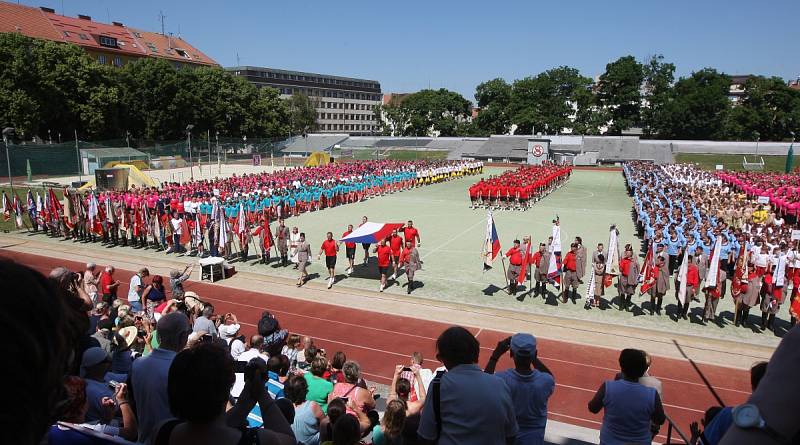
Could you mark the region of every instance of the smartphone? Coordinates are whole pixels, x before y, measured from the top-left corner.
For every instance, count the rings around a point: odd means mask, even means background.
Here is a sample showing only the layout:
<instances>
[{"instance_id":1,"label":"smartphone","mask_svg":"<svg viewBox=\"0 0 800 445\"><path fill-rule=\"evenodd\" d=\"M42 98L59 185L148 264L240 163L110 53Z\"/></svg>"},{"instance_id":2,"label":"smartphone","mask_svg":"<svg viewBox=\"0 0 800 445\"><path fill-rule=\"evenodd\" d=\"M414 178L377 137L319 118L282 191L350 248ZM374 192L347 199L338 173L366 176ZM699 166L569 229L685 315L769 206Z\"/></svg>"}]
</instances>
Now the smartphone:
<instances>
[{"instance_id":1,"label":"smartphone","mask_svg":"<svg viewBox=\"0 0 800 445\"><path fill-rule=\"evenodd\" d=\"M413 372L412 368L408 367L404 367L401 371L402 372Z\"/></svg>"},{"instance_id":2,"label":"smartphone","mask_svg":"<svg viewBox=\"0 0 800 445\"><path fill-rule=\"evenodd\" d=\"M120 386L120 383L114 380L112 380L108 382L109 387L115 390Z\"/></svg>"}]
</instances>

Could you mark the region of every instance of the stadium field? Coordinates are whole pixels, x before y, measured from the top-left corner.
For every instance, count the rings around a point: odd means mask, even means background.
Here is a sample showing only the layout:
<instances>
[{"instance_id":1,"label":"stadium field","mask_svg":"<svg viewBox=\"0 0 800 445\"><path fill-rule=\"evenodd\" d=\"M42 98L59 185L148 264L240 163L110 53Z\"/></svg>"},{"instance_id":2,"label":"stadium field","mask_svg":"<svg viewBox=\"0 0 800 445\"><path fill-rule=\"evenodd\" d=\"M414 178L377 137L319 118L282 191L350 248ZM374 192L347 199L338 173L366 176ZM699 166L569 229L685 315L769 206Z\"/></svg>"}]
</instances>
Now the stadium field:
<instances>
[{"instance_id":1,"label":"stadium field","mask_svg":"<svg viewBox=\"0 0 800 445\"><path fill-rule=\"evenodd\" d=\"M708 170L714 170L719 163L727 170L739 171L743 170L742 163L744 156L736 154L707 154L679 153L675 155L675 163L692 163L697 164L700 168ZM749 155L747 157L748 162L755 162L759 157L763 157L765 171L783 172L785 167L786 156L782 155L765 155L761 156ZM794 155L793 166L800 166L800 156Z\"/></svg>"},{"instance_id":2,"label":"stadium field","mask_svg":"<svg viewBox=\"0 0 800 445\"><path fill-rule=\"evenodd\" d=\"M411 218L420 231L421 241L420 253L424 263L423 270L418 272L412 298L432 299L462 304L465 309L478 306L593 321L715 338L728 339L763 345L777 345L780 338L770 332L762 333L732 326L733 309L730 297L720 301L719 311L725 319L724 325L702 325L698 322L675 321L666 315L652 316L641 310L641 303L650 299L634 296L637 306L633 313L619 311L613 306L601 311L584 309L585 285L580 286L581 299L574 304L557 302L552 285L547 299L533 298L524 289L518 295L526 295L522 302L506 293L503 264L498 257L491 270L483 273L481 252L486 226L486 210L469 208L467 188L478 177L465 177L453 181L370 199L364 202L306 214L287 220L289 226L297 226L310 242L315 261L308 267L313 282L323 285L327 274L323 261L315 260L326 231L332 231L337 239L345 231L348 224L358 225L363 214L375 222L404 222ZM607 245L609 227L616 223L620 232L620 247L629 242L639 254L642 242L635 236L631 212L631 199L627 194L621 171L575 170L567 183L527 211L495 211L494 216L503 251L511 247L512 241L531 234L534 243L546 241L551 232L552 220L557 216L561 219L563 251L576 236L581 236L590 256L599 241ZM377 292L379 284L376 261L373 255L368 266L362 266L363 252L359 245L354 273L349 277L344 274L346 263L343 248L338 257L336 289L356 288ZM247 263L233 262L237 269L296 279L298 273L290 267L281 267L275 262L268 265L259 264L252 248ZM405 277L391 283L384 292L401 296L406 294ZM784 308L776 321L777 333L782 334L788 326L788 315ZM164 258L164 253L147 250L136 250L145 265L147 257ZM674 290L670 290L664 302L668 315L675 310ZM606 300L612 300L618 296L614 287L606 289ZM85 249L107 249L99 244L80 244ZM501 168L487 168L484 176L501 173ZM692 311L701 312L702 303L694 302ZM42 241L50 238L37 236Z\"/></svg>"}]
</instances>

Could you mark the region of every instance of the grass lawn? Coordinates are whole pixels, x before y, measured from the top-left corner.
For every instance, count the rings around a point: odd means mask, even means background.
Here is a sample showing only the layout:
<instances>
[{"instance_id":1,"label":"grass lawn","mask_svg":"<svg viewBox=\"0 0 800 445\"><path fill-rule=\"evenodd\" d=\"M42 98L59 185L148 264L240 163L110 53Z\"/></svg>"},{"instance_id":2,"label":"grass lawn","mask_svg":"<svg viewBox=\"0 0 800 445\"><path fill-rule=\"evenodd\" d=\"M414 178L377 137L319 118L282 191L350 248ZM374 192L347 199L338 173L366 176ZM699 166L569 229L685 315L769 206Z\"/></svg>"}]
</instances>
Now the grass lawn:
<instances>
[{"instance_id":1,"label":"grass lawn","mask_svg":"<svg viewBox=\"0 0 800 445\"><path fill-rule=\"evenodd\" d=\"M36 199L36 192L38 191L44 200L44 195L47 191L47 188L39 187L15 186L14 190L16 193L20 201L23 208L23 221L24 225L21 230L25 230L25 227L30 226L30 222L27 211L26 212L27 200L26 195L29 188L34 195L34 199ZM0 231L8 231L17 230L16 228L13 213L7 222L0 218ZM9 199L13 204L13 197L10 186L0 186L0 193L6 193ZM55 188L54 193L59 200L63 198L63 189L59 188Z\"/></svg>"},{"instance_id":2,"label":"grass lawn","mask_svg":"<svg viewBox=\"0 0 800 445\"><path fill-rule=\"evenodd\" d=\"M685 163L697 163L701 169L714 170L717 164L722 164L726 170L730 170L739 171L743 170L742 165L743 155L735 154L727 154L723 155L709 154L679 153L675 157L676 162ZM764 155L764 171L784 171L786 156L780 155L772 155L768 156ZM795 154L793 164L794 168L800 166L800 156ZM747 155L748 162L754 162L757 158L753 155Z\"/></svg>"}]
</instances>

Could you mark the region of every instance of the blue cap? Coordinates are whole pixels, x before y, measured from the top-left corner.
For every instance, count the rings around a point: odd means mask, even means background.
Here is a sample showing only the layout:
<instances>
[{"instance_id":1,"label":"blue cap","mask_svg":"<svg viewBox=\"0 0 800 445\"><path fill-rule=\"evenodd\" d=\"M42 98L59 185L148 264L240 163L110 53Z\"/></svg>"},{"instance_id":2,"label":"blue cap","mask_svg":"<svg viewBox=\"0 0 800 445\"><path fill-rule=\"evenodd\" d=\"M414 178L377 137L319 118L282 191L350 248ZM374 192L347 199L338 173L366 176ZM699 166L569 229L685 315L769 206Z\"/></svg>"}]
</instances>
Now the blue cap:
<instances>
[{"instance_id":1,"label":"blue cap","mask_svg":"<svg viewBox=\"0 0 800 445\"><path fill-rule=\"evenodd\" d=\"M511 350L514 355L531 357L536 354L537 347L537 343L536 339L533 335L524 333L517 333L511 337Z\"/></svg>"}]
</instances>

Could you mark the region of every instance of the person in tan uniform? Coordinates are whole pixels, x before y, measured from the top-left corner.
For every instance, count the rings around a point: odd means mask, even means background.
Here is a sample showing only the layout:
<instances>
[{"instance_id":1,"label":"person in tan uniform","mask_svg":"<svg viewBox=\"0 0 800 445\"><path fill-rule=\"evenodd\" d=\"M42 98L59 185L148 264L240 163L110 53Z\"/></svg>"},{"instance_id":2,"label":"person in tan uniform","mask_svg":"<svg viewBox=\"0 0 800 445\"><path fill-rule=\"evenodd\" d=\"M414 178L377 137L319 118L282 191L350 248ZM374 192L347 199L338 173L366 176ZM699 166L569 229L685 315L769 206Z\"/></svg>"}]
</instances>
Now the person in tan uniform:
<instances>
[{"instance_id":1,"label":"person in tan uniform","mask_svg":"<svg viewBox=\"0 0 800 445\"><path fill-rule=\"evenodd\" d=\"M587 251L586 247L582 244L582 238L578 236L579 237L575 237L575 242L578 246L576 252L576 263L577 261L576 270L578 279L581 284L584 282L584 276L586 275L587 257Z\"/></svg>"},{"instance_id":2,"label":"person in tan uniform","mask_svg":"<svg viewBox=\"0 0 800 445\"><path fill-rule=\"evenodd\" d=\"M652 285L648 291L651 298L650 315L654 315L654 313L661 315L661 310L663 299L670 287L670 277L668 268L666 265L664 256L657 256L655 268L656 267L658 271L656 275L656 280L653 286Z\"/></svg>"}]
</instances>

